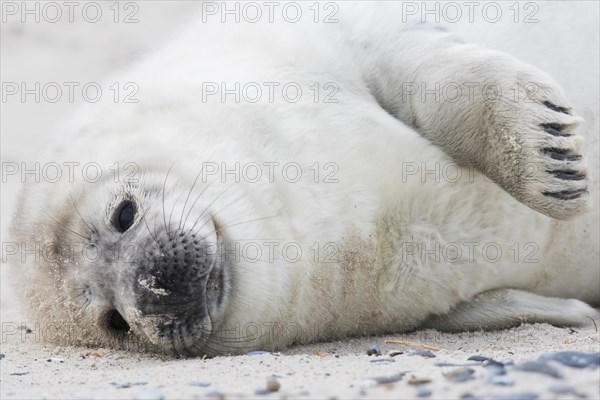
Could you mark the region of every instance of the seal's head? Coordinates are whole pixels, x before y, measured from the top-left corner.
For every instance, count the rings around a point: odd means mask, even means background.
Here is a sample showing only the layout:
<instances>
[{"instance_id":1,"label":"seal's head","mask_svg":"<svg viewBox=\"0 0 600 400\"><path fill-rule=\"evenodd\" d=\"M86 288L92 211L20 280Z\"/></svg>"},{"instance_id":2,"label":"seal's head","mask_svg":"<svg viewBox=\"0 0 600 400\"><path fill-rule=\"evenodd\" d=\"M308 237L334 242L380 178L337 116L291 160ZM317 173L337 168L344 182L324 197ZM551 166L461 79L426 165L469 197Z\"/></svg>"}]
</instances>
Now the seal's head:
<instances>
[{"instance_id":1,"label":"seal's head","mask_svg":"<svg viewBox=\"0 0 600 400\"><path fill-rule=\"evenodd\" d=\"M231 273L221 252L221 232L200 187L178 184L174 178L159 174L146 173L135 182L117 183L112 179L91 183L80 182L57 185L34 184L22 198L20 209L13 221L13 232L23 250L36 249L25 258L22 251L9 261L21 270L22 282L33 316L44 328L53 325L59 342L116 346L123 348L141 347L149 350L192 356L210 353L204 346L225 316L231 292Z\"/></svg>"}]
</instances>

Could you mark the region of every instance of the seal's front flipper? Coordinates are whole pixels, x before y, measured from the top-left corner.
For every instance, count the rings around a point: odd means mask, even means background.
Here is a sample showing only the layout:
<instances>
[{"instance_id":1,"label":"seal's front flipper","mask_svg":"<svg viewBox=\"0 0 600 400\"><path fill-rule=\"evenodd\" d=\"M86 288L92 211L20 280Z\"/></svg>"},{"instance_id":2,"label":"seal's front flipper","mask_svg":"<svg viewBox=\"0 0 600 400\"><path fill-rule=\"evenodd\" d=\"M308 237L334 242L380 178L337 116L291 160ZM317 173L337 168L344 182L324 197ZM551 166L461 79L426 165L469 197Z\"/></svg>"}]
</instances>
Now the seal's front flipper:
<instances>
[{"instance_id":1,"label":"seal's front flipper","mask_svg":"<svg viewBox=\"0 0 600 400\"><path fill-rule=\"evenodd\" d=\"M558 326L580 326L590 322L589 318L595 318L597 313L593 308L578 300L546 297L519 290L509 289L500 289L483 292L472 299L459 304L448 313L444 315L431 317L424 323L423 327L449 332L470 331L483 329L487 330L504 329L516 326L522 323L547 323Z\"/></svg>"}]
</instances>

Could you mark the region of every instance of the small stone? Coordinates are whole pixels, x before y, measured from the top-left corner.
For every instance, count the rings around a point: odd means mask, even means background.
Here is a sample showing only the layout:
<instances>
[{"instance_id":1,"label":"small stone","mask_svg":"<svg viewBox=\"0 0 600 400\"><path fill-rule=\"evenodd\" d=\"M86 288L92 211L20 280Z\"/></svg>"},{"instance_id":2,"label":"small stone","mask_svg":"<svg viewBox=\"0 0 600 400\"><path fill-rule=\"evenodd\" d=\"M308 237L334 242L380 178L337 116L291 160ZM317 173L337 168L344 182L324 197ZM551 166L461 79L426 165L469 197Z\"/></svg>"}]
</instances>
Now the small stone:
<instances>
[{"instance_id":1,"label":"small stone","mask_svg":"<svg viewBox=\"0 0 600 400\"><path fill-rule=\"evenodd\" d=\"M513 367L517 370L527 372L533 372L542 374L556 378L562 378L562 375L559 370L551 366L541 362L533 361L528 361Z\"/></svg>"},{"instance_id":2,"label":"small stone","mask_svg":"<svg viewBox=\"0 0 600 400\"><path fill-rule=\"evenodd\" d=\"M379 346L375 345L376 346L371 346L368 350L367 348L366 354L369 356L376 355L374 356L379 356L383 353L381 353L381 349Z\"/></svg>"},{"instance_id":3,"label":"small stone","mask_svg":"<svg viewBox=\"0 0 600 400\"><path fill-rule=\"evenodd\" d=\"M432 395L432 391L428 389L424 388L418 388L416 394L416 396L420 398L429 397Z\"/></svg>"},{"instance_id":4,"label":"small stone","mask_svg":"<svg viewBox=\"0 0 600 400\"><path fill-rule=\"evenodd\" d=\"M505 375L492 375L486 382L486 383L491 385L508 386L513 386L515 383L515 381Z\"/></svg>"},{"instance_id":5,"label":"small stone","mask_svg":"<svg viewBox=\"0 0 600 400\"><path fill-rule=\"evenodd\" d=\"M270 355L271 353L264 351L251 351L245 354L248 356L253 356L266 355Z\"/></svg>"},{"instance_id":6,"label":"small stone","mask_svg":"<svg viewBox=\"0 0 600 400\"><path fill-rule=\"evenodd\" d=\"M189 384L190 386L199 387L207 387L211 385L211 383L201 382L190 382Z\"/></svg>"},{"instance_id":7,"label":"small stone","mask_svg":"<svg viewBox=\"0 0 600 400\"><path fill-rule=\"evenodd\" d=\"M431 383L432 380L430 378L426 377L421 377L411 376L411 377L407 382L408 384L413 385L421 385L429 383Z\"/></svg>"},{"instance_id":8,"label":"small stone","mask_svg":"<svg viewBox=\"0 0 600 400\"><path fill-rule=\"evenodd\" d=\"M465 367L480 366L480 364L478 363L468 363L462 364L443 362L439 362L434 364L434 365L440 367Z\"/></svg>"},{"instance_id":9,"label":"small stone","mask_svg":"<svg viewBox=\"0 0 600 400\"><path fill-rule=\"evenodd\" d=\"M539 398L539 395L535 393L529 392L523 392L519 393L514 393L497 395L489 397L490 400L535 400Z\"/></svg>"},{"instance_id":10,"label":"small stone","mask_svg":"<svg viewBox=\"0 0 600 400\"><path fill-rule=\"evenodd\" d=\"M371 378L378 384L387 384L394 383L401 380L407 372L403 372L392 376L383 377L379 377Z\"/></svg>"},{"instance_id":11,"label":"small stone","mask_svg":"<svg viewBox=\"0 0 600 400\"><path fill-rule=\"evenodd\" d=\"M556 394L573 394L577 391L571 386L562 382L559 382L554 384L549 387L549 391Z\"/></svg>"},{"instance_id":12,"label":"small stone","mask_svg":"<svg viewBox=\"0 0 600 400\"><path fill-rule=\"evenodd\" d=\"M474 355L472 356L471 356L466 360L470 361L474 361L481 362L489 360L490 358L484 356Z\"/></svg>"},{"instance_id":13,"label":"small stone","mask_svg":"<svg viewBox=\"0 0 600 400\"><path fill-rule=\"evenodd\" d=\"M166 398L165 397L162 392L157 389L153 388L145 388L135 393L133 397L134 400L163 400Z\"/></svg>"},{"instance_id":14,"label":"small stone","mask_svg":"<svg viewBox=\"0 0 600 400\"><path fill-rule=\"evenodd\" d=\"M272 378L268 378L266 384L266 390L269 392L275 392L279 390L281 386L281 385L276 379Z\"/></svg>"},{"instance_id":15,"label":"small stone","mask_svg":"<svg viewBox=\"0 0 600 400\"><path fill-rule=\"evenodd\" d=\"M404 352L402 351L393 351L388 355L391 357L393 357L404 354Z\"/></svg>"},{"instance_id":16,"label":"small stone","mask_svg":"<svg viewBox=\"0 0 600 400\"><path fill-rule=\"evenodd\" d=\"M14 372L16 373L12 373L9 375L14 376L23 376L29 374L29 372Z\"/></svg>"},{"instance_id":17,"label":"small stone","mask_svg":"<svg viewBox=\"0 0 600 400\"><path fill-rule=\"evenodd\" d=\"M372 363L392 363L396 361L392 358L378 358L380 359L375 359L369 361Z\"/></svg>"},{"instance_id":18,"label":"small stone","mask_svg":"<svg viewBox=\"0 0 600 400\"><path fill-rule=\"evenodd\" d=\"M205 396L206 398L225 399L226 397L224 393L216 391L211 391L213 392L206 393ZM268 393L263 393L263 395L266 394Z\"/></svg>"},{"instance_id":19,"label":"small stone","mask_svg":"<svg viewBox=\"0 0 600 400\"><path fill-rule=\"evenodd\" d=\"M538 361L544 362L551 361L555 361L567 366L575 368L584 368L589 367L596 368L600 366L600 353L588 353L572 351L565 351L563 352L557 352L544 354L538 358Z\"/></svg>"},{"instance_id":20,"label":"small stone","mask_svg":"<svg viewBox=\"0 0 600 400\"><path fill-rule=\"evenodd\" d=\"M5 355L0 353L0 360L4 359L5 357Z\"/></svg>"},{"instance_id":21,"label":"small stone","mask_svg":"<svg viewBox=\"0 0 600 400\"><path fill-rule=\"evenodd\" d=\"M428 350L421 350L423 351L418 351L410 355L414 356L416 355L421 356L427 358L435 358L437 357L435 354Z\"/></svg>"},{"instance_id":22,"label":"small stone","mask_svg":"<svg viewBox=\"0 0 600 400\"><path fill-rule=\"evenodd\" d=\"M147 382L142 382L128 383L124 383L120 384L115 382L111 382L111 385L115 386L116 389L126 389L130 388L134 386L142 386L147 384Z\"/></svg>"},{"instance_id":23,"label":"small stone","mask_svg":"<svg viewBox=\"0 0 600 400\"><path fill-rule=\"evenodd\" d=\"M476 371L470 368L462 367L464 368L458 368L447 372L444 375L447 379L453 382L464 382L475 378L473 376Z\"/></svg>"}]
</instances>

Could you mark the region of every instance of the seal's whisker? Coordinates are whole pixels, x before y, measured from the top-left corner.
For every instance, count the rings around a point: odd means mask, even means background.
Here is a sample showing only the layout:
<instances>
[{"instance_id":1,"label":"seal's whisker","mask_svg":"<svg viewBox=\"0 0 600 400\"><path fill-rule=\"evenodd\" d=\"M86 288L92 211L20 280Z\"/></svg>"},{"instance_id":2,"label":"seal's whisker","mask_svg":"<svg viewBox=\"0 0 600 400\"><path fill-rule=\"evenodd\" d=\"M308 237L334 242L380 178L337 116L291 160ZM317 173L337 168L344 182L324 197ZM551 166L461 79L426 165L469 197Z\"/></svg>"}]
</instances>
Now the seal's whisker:
<instances>
[{"instance_id":1,"label":"seal's whisker","mask_svg":"<svg viewBox=\"0 0 600 400\"><path fill-rule=\"evenodd\" d=\"M170 235L167 225L165 207L165 200L166 184L170 173L175 164L176 164L177 160L175 160L168 170L163 183L162 198L162 205L163 217L164 227L166 232L169 237Z\"/></svg>"},{"instance_id":2,"label":"seal's whisker","mask_svg":"<svg viewBox=\"0 0 600 400\"><path fill-rule=\"evenodd\" d=\"M185 236L186 237L188 236L190 232L192 232L197 224L200 220L214 203L235 185L235 182L225 189L214 199L207 205L198 218L197 218L192 226L188 232Z\"/></svg>"},{"instance_id":3,"label":"seal's whisker","mask_svg":"<svg viewBox=\"0 0 600 400\"><path fill-rule=\"evenodd\" d=\"M216 212L212 214L212 217L214 217L226 209L230 206L243 199L243 196L240 196L229 203ZM210 220L210 218L207 218L205 222L198 228L197 229L198 233Z\"/></svg>"},{"instance_id":4,"label":"seal's whisker","mask_svg":"<svg viewBox=\"0 0 600 400\"><path fill-rule=\"evenodd\" d=\"M184 192L182 191L177 198L173 203L170 213L168 223L169 227L171 226L172 216L174 209Z\"/></svg>"},{"instance_id":5,"label":"seal's whisker","mask_svg":"<svg viewBox=\"0 0 600 400\"><path fill-rule=\"evenodd\" d=\"M83 305L79 308L75 315L77 318L81 317L86 310L89 305L91 304L91 300L87 298Z\"/></svg>"},{"instance_id":6,"label":"seal's whisker","mask_svg":"<svg viewBox=\"0 0 600 400\"><path fill-rule=\"evenodd\" d=\"M228 224L219 227L219 228L212 231L208 233L200 238L202 240L215 233L221 232L221 230L225 228L244 224L253 222L257 222L263 220L277 218L281 217L281 215L274 215L276 216L264 217L258 218L240 222ZM200 232L196 232L194 233L198 233Z\"/></svg>"},{"instance_id":7,"label":"seal's whisker","mask_svg":"<svg viewBox=\"0 0 600 400\"><path fill-rule=\"evenodd\" d=\"M75 231L63 224L51 215L49 214L47 214L47 216L54 220L59 226L60 227L67 230L72 233L88 241L90 240L90 238L80 233ZM81 243L84 244L86 243Z\"/></svg>"},{"instance_id":8,"label":"seal's whisker","mask_svg":"<svg viewBox=\"0 0 600 400\"><path fill-rule=\"evenodd\" d=\"M202 174L204 170L204 163L192 184L189 191L183 208L181 214L178 226L178 230L179 229L181 228L181 224L183 220L183 216L188 203L189 199L196 184L198 180Z\"/></svg>"},{"instance_id":9,"label":"seal's whisker","mask_svg":"<svg viewBox=\"0 0 600 400\"><path fill-rule=\"evenodd\" d=\"M206 190L212 186L212 184L217 180L215 179L206 185L201 191L198 195L195 200L190 207L184 221L183 222L182 226L186 226L185 225L190 215L196 204L201 197L206 191Z\"/></svg>"},{"instance_id":10,"label":"seal's whisker","mask_svg":"<svg viewBox=\"0 0 600 400\"><path fill-rule=\"evenodd\" d=\"M95 229L92 228L85 220L82 216L78 209L75 201L72 195L72 192L69 192L69 196L76 212L84 224L87 228L92 234L96 233Z\"/></svg>"},{"instance_id":11,"label":"seal's whisker","mask_svg":"<svg viewBox=\"0 0 600 400\"><path fill-rule=\"evenodd\" d=\"M160 246L160 244L155 234L153 234L148 225L146 217L146 211L142 216L142 220L144 221L144 225L145 225L148 232L156 244Z\"/></svg>"}]
</instances>

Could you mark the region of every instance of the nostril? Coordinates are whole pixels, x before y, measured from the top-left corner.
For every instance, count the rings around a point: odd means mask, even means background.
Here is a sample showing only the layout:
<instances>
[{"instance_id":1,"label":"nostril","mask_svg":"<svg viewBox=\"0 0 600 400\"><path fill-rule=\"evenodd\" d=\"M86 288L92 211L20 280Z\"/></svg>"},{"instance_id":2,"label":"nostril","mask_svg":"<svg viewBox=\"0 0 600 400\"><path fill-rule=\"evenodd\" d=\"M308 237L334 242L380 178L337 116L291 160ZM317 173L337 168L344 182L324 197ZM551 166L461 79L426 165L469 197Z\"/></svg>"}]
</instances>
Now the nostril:
<instances>
[{"instance_id":1,"label":"nostril","mask_svg":"<svg viewBox=\"0 0 600 400\"><path fill-rule=\"evenodd\" d=\"M108 312L106 316L107 325L110 330L116 333L125 333L129 332L130 328L129 324L126 321L123 317L118 311L113 309Z\"/></svg>"}]
</instances>

